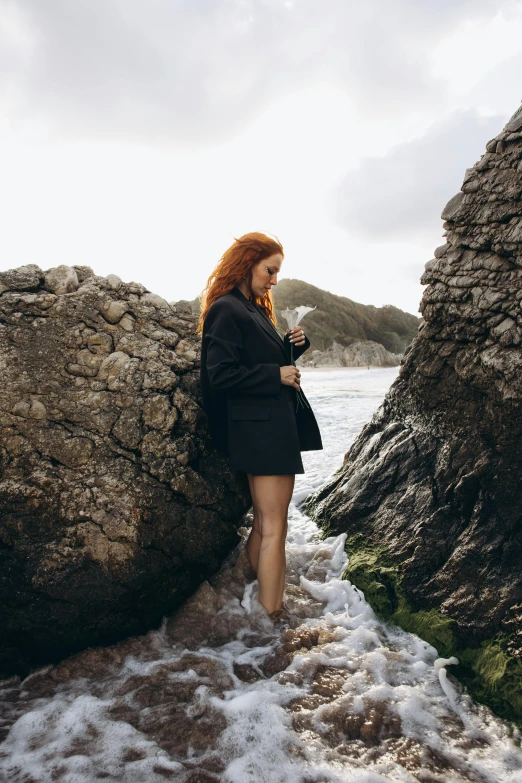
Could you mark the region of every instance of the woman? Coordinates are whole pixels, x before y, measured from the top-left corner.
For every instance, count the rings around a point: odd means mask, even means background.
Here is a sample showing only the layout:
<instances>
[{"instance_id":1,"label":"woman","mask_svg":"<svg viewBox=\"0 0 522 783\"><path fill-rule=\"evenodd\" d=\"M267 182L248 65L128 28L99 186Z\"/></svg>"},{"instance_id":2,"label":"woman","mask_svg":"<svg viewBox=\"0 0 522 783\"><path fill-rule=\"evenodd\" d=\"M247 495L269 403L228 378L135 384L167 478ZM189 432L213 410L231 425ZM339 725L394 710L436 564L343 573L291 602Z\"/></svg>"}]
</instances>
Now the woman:
<instances>
[{"instance_id":1,"label":"woman","mask_svg":"<svg viewBox=\"0 0 522 783\"><path fill-rule=\"evenodd\" d=\"M277 332L271 290L277 279L284 258L282 244L260 232L244 234L226 250L209 279L201 298L201 312L198 329L202 336L201 367L201 385L204 407L208 415L211 434L215 447L228 454L231 468L247 473L253 505L254 520L247 544L248 557L259 582L259 601L271 616L280 613L284 593L286 562L285 555L288 509L293 490L296 473L304 473L300 451L322 449L321 435L309 403L296 409L296 394L300 387L300 370L290 363L290 342L294 345L293 354L297 359L311 344L300 327L287 331L283 340Z\"/></svg>"}]
</instances>

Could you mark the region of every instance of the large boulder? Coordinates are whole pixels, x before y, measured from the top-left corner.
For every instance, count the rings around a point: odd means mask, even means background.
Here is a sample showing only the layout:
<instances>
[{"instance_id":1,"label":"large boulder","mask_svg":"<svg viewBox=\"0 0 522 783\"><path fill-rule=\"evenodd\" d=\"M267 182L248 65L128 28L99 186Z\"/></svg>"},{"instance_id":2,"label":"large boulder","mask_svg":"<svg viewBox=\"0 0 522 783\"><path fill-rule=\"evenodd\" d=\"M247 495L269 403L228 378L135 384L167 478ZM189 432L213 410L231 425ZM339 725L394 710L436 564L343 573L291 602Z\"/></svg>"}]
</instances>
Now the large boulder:
<instances>
[{"instance_id":1,"label":"large boulder","mask_svg":"<svg viewBox=\"0 0 522 783\"><path fill-rule=\"evenodd\" d=\"M343 466L327 485L309 499L306 507L329 534L347 532L349 563L345 576L361 588L380 614L428 639L444 654L457 654L462 665L456 670L475 695L512 720L522 721L522 172L522 107L497 138L489 142L482 159L466 172L462 189L444 209L446 243L435 251L435 258L427 263L421 282L426 285L420 309L425 320L403 359L400 372L383 403L346 455Z\"/></svg>"},{"instance_id":2,"label":"large boulder","mask_svg":"<svg viewBox=\"0 0 522 783\"><path fill-rule=\"evenodd\" d=\"M211 449L199 391L199 339L195 333L196 320L187 304L168 303L136 282L124 283L118 276L97 277L88 266L60 266L45 272L34 264L0 273L0 358L2 390L0 402L0 675L25 672L34 664L53 660L76 649L145 631L182 602L214 570L238 541L237 526L250 503L245 475L229 471L226 459Z\"/></svg>"}]
</instances>

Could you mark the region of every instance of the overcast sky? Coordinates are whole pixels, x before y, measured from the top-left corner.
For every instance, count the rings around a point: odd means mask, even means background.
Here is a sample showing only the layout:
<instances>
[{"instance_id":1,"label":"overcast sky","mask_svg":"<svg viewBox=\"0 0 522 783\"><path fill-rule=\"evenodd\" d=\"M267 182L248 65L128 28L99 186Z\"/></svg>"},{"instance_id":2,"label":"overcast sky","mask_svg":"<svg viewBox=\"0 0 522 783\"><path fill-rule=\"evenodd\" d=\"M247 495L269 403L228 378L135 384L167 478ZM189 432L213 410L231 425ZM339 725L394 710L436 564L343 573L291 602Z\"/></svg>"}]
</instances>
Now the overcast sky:
<instances>
[{"instance_id":1,"label":"overcast sky","mask_svg":"<svg viewBox=\"0 0 522 783\"><path fill-rule=\"evenodd\" d=\"M447 201L460 189L464 173L483 154L486 142L500 131L522 101L522 4L521 0L277 0L0 0L0 270L35 262L44 269L61 264L89 264L98 275L117 274L125 281L138 280L170 301L197 296L224 250L241 234L258 229L277 236L286 250L281 276L300 279L363 303L379 305L390 303L417 315L422 289L418 279L436 247L444 242L440 214Z\"/></svg>"}]
</instances>

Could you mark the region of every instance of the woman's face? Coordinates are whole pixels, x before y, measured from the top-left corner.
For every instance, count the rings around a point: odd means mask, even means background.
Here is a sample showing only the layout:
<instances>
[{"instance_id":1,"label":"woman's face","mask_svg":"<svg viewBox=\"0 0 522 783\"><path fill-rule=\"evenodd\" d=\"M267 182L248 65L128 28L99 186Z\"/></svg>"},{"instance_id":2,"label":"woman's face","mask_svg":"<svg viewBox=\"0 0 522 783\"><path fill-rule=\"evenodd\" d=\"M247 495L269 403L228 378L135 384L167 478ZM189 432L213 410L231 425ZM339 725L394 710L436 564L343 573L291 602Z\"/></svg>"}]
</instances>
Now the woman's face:
<instances>
[{"instance_id":1,"label":"woman's face","mask_svg":"<svg viewBox=\"0 0 522 783\"><path fill-rule=\"evenodd\" d=\"M252 267L251 272L251 281L250 286L253 296L261 298L265 296L267 290L271 289L273 285L277 285L277 276L282 266L283 258L282 253L276 253L271 256L262 260Z\"/></svg>"}]
</instances>

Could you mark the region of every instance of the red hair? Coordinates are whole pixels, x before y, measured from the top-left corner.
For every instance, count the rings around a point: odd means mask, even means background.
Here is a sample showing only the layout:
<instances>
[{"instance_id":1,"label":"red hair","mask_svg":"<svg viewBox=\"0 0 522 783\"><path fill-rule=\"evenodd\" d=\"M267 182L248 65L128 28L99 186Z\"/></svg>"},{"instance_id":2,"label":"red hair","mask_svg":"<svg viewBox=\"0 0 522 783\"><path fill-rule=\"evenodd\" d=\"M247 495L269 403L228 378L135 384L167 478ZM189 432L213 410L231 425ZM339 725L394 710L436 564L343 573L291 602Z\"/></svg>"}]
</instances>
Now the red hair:
<instances>
[{"instance_id":1,"label":"red hair","mask_svg":"<svg viewBox=\"0 0 522 783\"><path fill-rule=\"evenodd\" d=\"M202 334L204 320L207 312L210 307L217 298L227 293L247 276L254 265L264 259L279 252L284 258L283 247L279 241L259 232L252 232L235 239L234 243L225 251L216 267L209 277L200 298L201 308L197 329L197 333ZM274 325L278 324L275 316L271 291L267 291L263 297L254 297L254 302L262 307Z\"/></svg>"}]
</instances>

